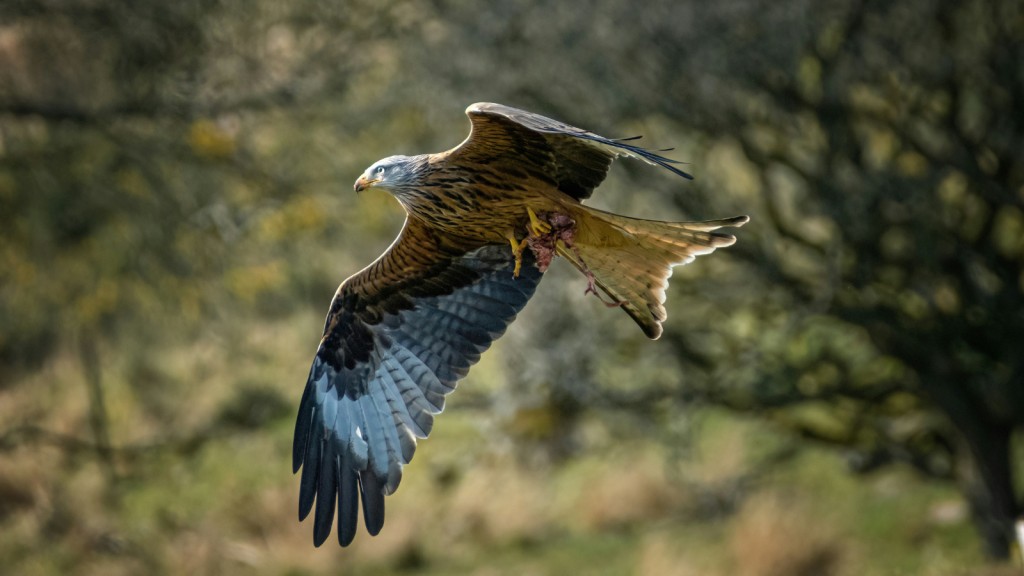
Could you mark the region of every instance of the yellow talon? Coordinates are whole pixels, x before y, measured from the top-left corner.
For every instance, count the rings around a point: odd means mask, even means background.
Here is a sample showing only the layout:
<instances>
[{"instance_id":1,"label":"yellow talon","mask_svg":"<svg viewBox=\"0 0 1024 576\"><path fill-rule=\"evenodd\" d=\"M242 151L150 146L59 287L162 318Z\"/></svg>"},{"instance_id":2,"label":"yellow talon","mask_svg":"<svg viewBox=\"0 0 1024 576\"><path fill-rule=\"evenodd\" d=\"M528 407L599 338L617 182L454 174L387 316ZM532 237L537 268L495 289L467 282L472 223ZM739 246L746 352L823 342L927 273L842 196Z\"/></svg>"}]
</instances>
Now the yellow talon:
<instances>
[{"instance_id":1,"label":"yellow talon","mask_svg":"<svg viewBox=\"0 0 1024 576\"><path fill-rule=\"evenodd\" d=\"M529 216L531 229L534 235L539 236L546 234L552 231L552 227L539 219L534 211L529 207L526 208Z\"/></svg>"},{"instance_id":2,"label":"yellow talon","mask_svg":"<svg viewBox=\"0 0 1024 576\"><path fill-rule=\"evenodd\" d=\"M514 236L510 235L508 238L510 242L515 259L514 278L518 277L520 273L522 261L522 252L528 244L527 240L525 239L518 243Z\"/></svg>"}]
</instances>

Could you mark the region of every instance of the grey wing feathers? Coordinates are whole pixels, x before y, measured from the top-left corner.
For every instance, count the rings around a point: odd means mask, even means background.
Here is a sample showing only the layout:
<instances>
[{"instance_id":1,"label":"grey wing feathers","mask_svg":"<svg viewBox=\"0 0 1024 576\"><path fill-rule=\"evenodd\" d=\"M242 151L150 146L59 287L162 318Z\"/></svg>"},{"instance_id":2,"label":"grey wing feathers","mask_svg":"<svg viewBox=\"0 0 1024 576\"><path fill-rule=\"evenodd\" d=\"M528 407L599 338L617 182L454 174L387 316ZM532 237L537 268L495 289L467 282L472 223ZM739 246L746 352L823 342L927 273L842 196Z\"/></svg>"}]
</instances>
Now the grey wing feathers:
<instances>
[{"instance_id":1,"label":"grey wing feathers","mask_svg":"<svg viewBox=\"0 0 1024 576\"><path fill-rule=\"evenodd\" d=\"M347 365L332 365L320 351L314 360L300 406L293 444L293 470L303 469L300 483L299 518L304 519L315 507L314 542L318 547L329 537L336 510L339 543L346 547L356 534L360 498L368 533L377 535L384 523L384 496L397 490L404 466L413 458L417 438L425 438L430 433L434 414L442 412L446 396L496 338L500 336L531 297L541 277L528 250L524 255L524 264L519 278L512 279L513 259L508 246L486 246L466 254L457 264L475 272L475 280L444 295L415 299L415 308L387 315L380 323L369 327L375 345L365 361ZM339 332L360 334L364 331L338 325ZM346 322L359 322L355 315L343 315Z\"/></svg>"}]
</instances>

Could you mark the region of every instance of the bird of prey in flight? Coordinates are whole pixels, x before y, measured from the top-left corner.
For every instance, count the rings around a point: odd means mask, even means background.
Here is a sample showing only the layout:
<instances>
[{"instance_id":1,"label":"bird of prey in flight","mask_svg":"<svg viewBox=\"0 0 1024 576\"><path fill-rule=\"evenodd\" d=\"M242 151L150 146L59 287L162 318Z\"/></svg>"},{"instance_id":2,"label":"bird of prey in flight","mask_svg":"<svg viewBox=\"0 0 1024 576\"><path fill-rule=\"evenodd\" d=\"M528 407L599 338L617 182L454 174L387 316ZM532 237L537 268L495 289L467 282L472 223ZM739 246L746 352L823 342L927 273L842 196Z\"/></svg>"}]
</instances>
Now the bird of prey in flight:
<instances>
[{"instance_id":1,"label":"bird of prey in flight","mask_svg":"<svg viewBox=\"0 0 1024 576\"><path fill-rule=\"evenodd\" d=\"M713 230L746 224L748 216L701 222L662 222L629 218L591 208L582 204L605 178L615 156L631 156L689 178L673 161L620 140L611 140L542 116L498 104L477 103L466 110L472 125L468 139L447 152L414 156L394 156L375 162L355 183L355 192L377 187L395 196L408 213L404 227L390 248L372 264L343 282L334 296L301 401L293 442L293 471L301 469L299 521L315 507L314 542L318 547L330 536L336 508L339 544L347 547L356 534L360 499L367 532L376 536L384 524L384 497L398 489L404 465L412 459L418 438L426 438L449 393L526 305L555 254L565 258L589 279L587 293L605 293L607 306L623 308L652 340L661 336L666 285L673 267L736 242L734 237Z\"/></svg>"}]
</instances>

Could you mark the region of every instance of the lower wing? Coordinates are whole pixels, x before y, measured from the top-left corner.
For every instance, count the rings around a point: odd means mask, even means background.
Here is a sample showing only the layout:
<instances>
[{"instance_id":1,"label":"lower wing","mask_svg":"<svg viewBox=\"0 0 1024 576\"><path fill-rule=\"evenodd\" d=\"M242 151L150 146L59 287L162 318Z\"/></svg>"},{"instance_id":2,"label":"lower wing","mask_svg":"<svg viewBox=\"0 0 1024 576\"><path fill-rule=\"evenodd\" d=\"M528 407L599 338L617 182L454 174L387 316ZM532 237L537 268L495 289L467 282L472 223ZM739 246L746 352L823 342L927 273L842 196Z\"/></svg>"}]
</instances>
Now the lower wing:
<instances>
[{"instance_id":1,"label":"lower wing","mask_svg":"<svg viewBox=\"0 0 1024 576\"><path fill-rule=\"evenodd\" d=\"M501 336L534 292L542 276L528 250L523 254L524 266L518 278L513 278L514 259L509 246L483 246L457 256L436 246L419 252L435 254L434 260L414 257L415 248L402 244L417 233L407 225L401 237L379 261L342 285L332 306L324 336L308 378L297 418L293 448L293 470L302 469L299 505L300 522L311 512L315 501L314 544L319 547L329 536L337 507L339 544L347 547L356 534L360 499L366 528L372 536L380 532L384 522L384 496L397 490L404 466L413 458L417 438L427 438L435 415L444 409L445 398L494 340Z\"/></svg>"}]
</instances>

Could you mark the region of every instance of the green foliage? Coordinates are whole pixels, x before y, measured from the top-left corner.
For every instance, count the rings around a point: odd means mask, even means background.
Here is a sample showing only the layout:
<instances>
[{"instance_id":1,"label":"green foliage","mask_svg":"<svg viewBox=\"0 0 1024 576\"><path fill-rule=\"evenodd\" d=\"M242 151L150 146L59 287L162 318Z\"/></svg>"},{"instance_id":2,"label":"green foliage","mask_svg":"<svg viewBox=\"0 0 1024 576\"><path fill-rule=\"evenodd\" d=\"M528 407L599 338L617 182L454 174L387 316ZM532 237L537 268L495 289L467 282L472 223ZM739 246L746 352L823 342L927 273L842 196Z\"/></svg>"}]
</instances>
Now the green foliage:
<instances>
[{"instance_id":1,"label":"green foliage","mask_svg":"<svg viewBox=\"0 0 1024 576\"><path fill-rule=\"evenodd\" d=\"M701 573L961 573L982 561L966 520L968 505L992 556L1008 554L1007 524L1019 511L1021 446L1009 440L1024 418L1019 352L1024 294L1024 184L1020 64L1024 14L1015 2L651 2L604 0L588 6L530 0L473 5L450 1L40 2L20 0L0 5L0 564L25 573L470 573ZM388 154L442 151L466 137L465 105L487 99L537 111L615 138L643 133L650 147L672 146L698 180L689 184L637 163L618 162L593 204L633 216L675 220L751 214L737 245L674 271L664 339L649 343L626 316L582 297L583 279L556 264L519 320L460 388L389 503L386 532L346 550L310 548L309 525L294 522L296 479L289 474L291 415L336 284L380 255L401 225L402 211L387 195L350 193L351 182L367 165ZM100 370L91 373L84 343L94 343Z\"/></svg>"}]
</instances>

